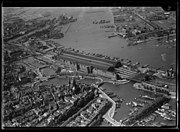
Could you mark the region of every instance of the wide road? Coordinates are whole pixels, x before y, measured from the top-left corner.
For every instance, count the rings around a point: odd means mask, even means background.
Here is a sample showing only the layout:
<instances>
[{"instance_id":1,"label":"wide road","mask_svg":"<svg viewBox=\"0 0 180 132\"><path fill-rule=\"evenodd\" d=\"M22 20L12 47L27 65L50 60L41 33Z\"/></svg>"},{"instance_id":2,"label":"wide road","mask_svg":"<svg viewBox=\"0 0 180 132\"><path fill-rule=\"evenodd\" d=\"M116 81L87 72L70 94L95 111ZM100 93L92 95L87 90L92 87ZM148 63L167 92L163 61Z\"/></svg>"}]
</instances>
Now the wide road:
<instances>
[{"instance_id":1,"label":"wide road","mask_svg":"<svg viewBox=\"0 0 180 132\"><path fill-rule=\"evenodd\" d=\"M96 87L99 89L102 94L101 95L102 97L107 99L112 102L113 105L112 106L109 110L103 117L104 118L114 126L121 126L121 122L118 122L114 119L113 118L115 112L116 104L111 98L107 95L99 88L96 86L98 85L93 84L95 85L92 85Z\"/></svg>"}]
</instances>

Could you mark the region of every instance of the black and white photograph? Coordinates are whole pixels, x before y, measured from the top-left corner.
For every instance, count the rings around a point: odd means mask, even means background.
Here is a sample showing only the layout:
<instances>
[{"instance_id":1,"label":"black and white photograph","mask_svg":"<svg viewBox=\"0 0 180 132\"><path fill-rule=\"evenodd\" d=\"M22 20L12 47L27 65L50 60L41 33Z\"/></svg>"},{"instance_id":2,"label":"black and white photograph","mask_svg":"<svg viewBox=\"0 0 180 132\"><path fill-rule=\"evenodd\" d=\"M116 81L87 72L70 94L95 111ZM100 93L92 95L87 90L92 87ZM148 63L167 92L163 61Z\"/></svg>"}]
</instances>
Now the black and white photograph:
<instances>
[{"instance_id":1,"label":"black and white photograph","mask_svg":"<svg viewBox=\"0 0 180 132\"><path fill-rule=\"evenodd\" d=\"M88 6L74 7L1 7L2 11L2 90L2 103L1 107L2 121L1 128L51 128L94 127L98 128L111 127L126 128L135 127L142 128L151 127L155 128L168 127L176 128L178 123L178 111L177 58L176 38L177 14L177 10L167 10L160 6L108 6L94 7Z\"/></svg>"}]
</instances>

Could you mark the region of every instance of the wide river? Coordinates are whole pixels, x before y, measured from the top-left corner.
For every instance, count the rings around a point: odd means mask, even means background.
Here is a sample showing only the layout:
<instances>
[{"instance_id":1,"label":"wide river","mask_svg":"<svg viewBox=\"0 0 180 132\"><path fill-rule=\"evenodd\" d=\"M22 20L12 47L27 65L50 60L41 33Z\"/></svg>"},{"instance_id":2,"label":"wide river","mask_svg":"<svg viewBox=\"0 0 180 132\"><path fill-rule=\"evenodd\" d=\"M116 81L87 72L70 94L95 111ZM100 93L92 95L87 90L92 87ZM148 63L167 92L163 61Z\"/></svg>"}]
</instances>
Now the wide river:
<instances>
[{"instance_id":1,"label":"wide river","mask_svg":"<svg viewBox=\"0 0 180 132\"><path fill-rule=\"evenodd\" d=\"M64 28L66 33L64 38L53 40L67 47L71 47L83 51L94 53L99 53L110 56L114 57L118 57L131 60L133 62L140 62L142 65L147 64L155 68L162 67L166 70L168 68L173 64L176 64L176 48L166 48L168 47L164 45L162 46L157 46L158 43L154 40L154 41L147 42L143 44L137 45L138 46L127 47L127 43L125 39L118 37L108 38L107 36L111 35L113 33L109 32L105 32L111 29L104 29L99 27L103 25L104 24L93 24L93 21L108 20L110 20L110 23L105 25L111 25L114 23L113 16L111 12L108 8L102 8L98 9L90 8L78 8L75 14L78 19L75 23L71 23L69 28ZM65 30L68 29L67 31Z\"/></svg>"}]
</instances>

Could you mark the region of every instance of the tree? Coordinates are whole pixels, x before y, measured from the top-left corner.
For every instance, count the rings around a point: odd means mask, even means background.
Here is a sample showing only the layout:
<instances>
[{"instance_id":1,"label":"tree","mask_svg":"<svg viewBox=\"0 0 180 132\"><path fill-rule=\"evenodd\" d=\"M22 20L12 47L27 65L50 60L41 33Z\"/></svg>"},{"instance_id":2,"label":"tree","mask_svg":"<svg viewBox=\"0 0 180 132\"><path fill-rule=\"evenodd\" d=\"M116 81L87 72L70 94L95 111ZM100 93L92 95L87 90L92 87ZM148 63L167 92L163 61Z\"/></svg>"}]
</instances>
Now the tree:
<instances>
[{"instance_id":1,"label":"tree","mask_svg":"<svg viewBox=\"0 0 180 132\"><path fill-rule=\"evenodd\" d=\"M107 71L112 72L116 71L115 70L114 67L109 67L107 70Z\"/></svg>"},{"instance_id":2,"label":"tree","mask_svg":"<svg viewBox=\"0 0 180 132\"><path fill-rule=\"evenodd\" d=\"M93 72L94 67L92 66L90 66L90 73L94 73Z\"/></svg>"},{"instance_id":3,"label":"tree","mask_svg":"<svg viewBox=\"0 0 180 132\"><path fill-rule=\"evenodd\" d=\"M90 74L90 67L88 65L87 70L88 74Z\"/></svg>"},{"instance_id":4,"label":"tree","mask_svg":"<svg viewBox=\"0 0 180 132\"><path fill-rule=\"evenodd\" d=\"M115 66L115 68L122 67L122 63L119 61L115 64L114 68Z\"/></svg>"},{"instance_id":5,"label":"tree","mask_svg":"<svg viewBox=\"0 0 180 132\"><path fill-rule=\"evenodd\" d=\"M61 71L61 67L58 67L57 71L56 72L56 73L60 73Z\"/></svg>"},{"instance_id":6,"label":"tree","mask_svg":"<svg viewBox=\"0 0 180 132\"><path fill-rule=\"evenodd\" d=\"M146 80L144 81L150 81L151 79L149 75L145 75L144 79Z\"/></svg>"},{"instance_id":7,"label":"tree","mask_svg":"<svg viewBox=\"0 0 180 132\"><path fill-rule=\"evenodd\" d=\"M116 80L121 80L123 78L118 74L116 74Z\"/></svg>"},{"instance_id":8,"label":"tree","mask_svg":"<svg viewBox=\"0 0 180 132\"><path fill-rule=\"evenodd\" d=\"M80 70L80 66L77 62L77 71Z\"/></svg>"}]
</instances>

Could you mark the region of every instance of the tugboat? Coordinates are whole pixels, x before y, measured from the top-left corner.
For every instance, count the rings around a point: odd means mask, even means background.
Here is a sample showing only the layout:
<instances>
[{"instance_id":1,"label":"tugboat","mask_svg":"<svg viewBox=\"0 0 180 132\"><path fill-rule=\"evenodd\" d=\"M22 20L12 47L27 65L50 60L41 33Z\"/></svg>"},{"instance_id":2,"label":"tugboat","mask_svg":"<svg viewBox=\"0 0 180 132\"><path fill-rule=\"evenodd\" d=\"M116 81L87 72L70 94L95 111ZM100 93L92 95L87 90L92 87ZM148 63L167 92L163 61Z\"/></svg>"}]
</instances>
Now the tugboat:
<instances>
[{"instance_id":1,"label":"tugboat","mask_svg":"<svg viewBox=\"0 0 180 132\"><path fill-rule=\"evenodd\" d=\"M113 84L116 85L125 84L131 82L128 80L123 78L120 80L116 81L115 80Z\"/></svg>"}]
</instances>

